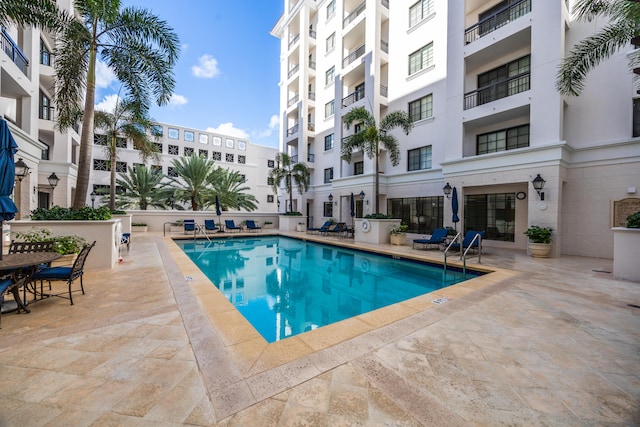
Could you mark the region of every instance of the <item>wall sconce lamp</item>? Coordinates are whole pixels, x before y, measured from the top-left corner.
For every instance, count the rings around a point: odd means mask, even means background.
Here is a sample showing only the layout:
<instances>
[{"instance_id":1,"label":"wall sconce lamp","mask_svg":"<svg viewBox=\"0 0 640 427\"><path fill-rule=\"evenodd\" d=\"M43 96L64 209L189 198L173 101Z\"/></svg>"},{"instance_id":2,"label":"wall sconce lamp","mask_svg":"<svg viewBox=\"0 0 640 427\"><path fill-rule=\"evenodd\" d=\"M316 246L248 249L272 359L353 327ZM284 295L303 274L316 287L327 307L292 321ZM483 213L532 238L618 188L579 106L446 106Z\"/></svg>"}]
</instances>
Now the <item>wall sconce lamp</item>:
<instances>
[{"instance_id":1,"label":"wall sconce lamp","mask_svg":"<svg viewBox=\"0 0 640 427\"><path fill-rule=\"evenodd\" d=\"M96 198L97 194L93 190L90 194L90 199L92 204L92 208L94 208Z\"/></svg>"},{"instance_id":2,"label":"wall sconce lamp","mask_svg":"<svg viewBox=\"0 0 640 427\"><path fill-rule=\"evenodd\" d=\"M59 182L59 178L57 176L53 171L50 176L47 178L50 186L52 187L52 191L57 186Z\"/></svg>"},{"instance_id":3,"label":"wall sconce lamp","mask_svg":"<svg viewBox=\"0 0 640 427\"><path fill-rule=\"evenodd\" d=\"M333 202L334 197L332 197L334 196L330 193L328 197L329 202Z\"/></svg>"},{"instance_id":4,"label":"wall sconce lamp","mask_svg":"<svg viewBox=\"0 0 640 427\"><path fill-rule=\"evenodd\" d=\"M361 191L358 196L360 200L364 200L365 196L365 195L364 191Z\"/></svg>"},{"instance_id":5,"label":"wall sconce lamp","mask_svg":"<svg viewBox=\"0 0 640 427\"><path fill-rule=\"evenodd\" d=\"M534 188L538 194L541 201L544 201L544 192L542 191L544 187L546 182L540 175L541 174L537 174L537 176L532 180L532 184Z\"/></svg>"},{"instance_id":6,"label":"wall sconce lamp","mask_svg":"<svg viewBox=\"0 0 640 427\"><path fill-rule=\"evenodd\" d=\"M447 182L445 186L443 187L443 191L444 195L448 198L450 198L451 192L452 192L452 188L448 182Z\"/></svg>"},{"instance_id":7,"label":"wall sconce lamp","mask_svg":"<svg viewBox=\"0 0 640 427\"><path fill-rule=\"evenodd\" d=\"M29 173L29 166L24 162L22 158L19 158L17 162L15 164L15 178L19 181L17 182L21 182L24 177Z\"/></svg>"}]
</instances>

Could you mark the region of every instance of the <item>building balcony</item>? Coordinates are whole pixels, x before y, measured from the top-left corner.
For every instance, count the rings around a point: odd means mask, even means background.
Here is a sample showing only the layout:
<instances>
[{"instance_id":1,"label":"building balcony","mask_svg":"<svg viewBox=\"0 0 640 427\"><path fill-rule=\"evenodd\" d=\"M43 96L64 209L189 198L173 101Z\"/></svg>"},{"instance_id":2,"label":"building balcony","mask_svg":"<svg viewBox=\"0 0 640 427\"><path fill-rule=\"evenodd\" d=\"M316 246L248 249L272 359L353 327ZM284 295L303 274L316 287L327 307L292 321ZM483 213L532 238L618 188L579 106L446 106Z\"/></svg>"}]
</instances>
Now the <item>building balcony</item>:
<instances>
[{"instance_id":1,"label":"building balcony","mask_svg":"<svg viewBox=\"0 0 640 427\"><path fill-rule=\"evenodd\" d=\"M309 91L308 94L308 100L315 101L316 97L316 96L315 92L311 91Z\"/></svg>"},{"instance_id":2,"label":"building balcony","mask_svg":"<svg viewBox=\"0 0 640 427\"><path fill-rule=\"evenodd\" d=\"M29 62L18 46L4 29L2 29L0 40L0 44L2 49L6 54L16 65L23 73L23 74L27 75L27 69Z\"/></svg>"},{"instance_id":3,"label":"building balcony","mask_svg":"<svg viewBox=\"0 0 640 427\"><path fill-rule=\"evenodd\" d=\"M315 124L313 122L309 122L307 125L307 127L308 131L313 132L315 132Z\"/></svg>"},{"instance_id":4,"label":"building balcony","mask_svg":"<svg viewBox=\"0 0 640 427\"><path fill-rule=\"evenodd\" d=\"M380 47L383 52L388 53L389 51L388 42L384 40L381 40L380 43Z\"/></svg>"},{"instance_id":5,"label":"building balcony","mask_svg":"<svg viewBox=\"0 0 640 427\"><path fill-rule=\"evenodd\" d=\"M298 133L299 129L299 125L297 124L287 129L287 137L293 136L294 135Z\"/></svg>"},{"instance_id":6,"label":"building balcony","mask_svg":"<svg viewBox=\"0 0 640 427\"><path fill-rule=\"evenodd\" d=\"M295 75L298 71L300 67L299 68L299 64L297 64L289 69L288 74L288 78L290 78Z\"/></svg>"},{"instance_id":7,"label":"building balcony","mask_svg":"<svg viewBox=\"0 0 640 427\"><path fill-rule=\"evenodd\" d=\"M314 29L310 28L309 29L309 36L310 38L315 40L317 36L316 31Z\"/></svg>"},{"instance_id":8,"label":"building balcony","mask_svg":"<svg viewBox=\"0 0 640 427\"><path fill-rule=\"evenodd\" d=\"M348 56L343 59L343 68L346 67L364 54L366 49L365 44L363 44L354 51L349 54Z\"/></svg>"},{"instance_id":9,"label":"building balcony","mask_svg":"<svg viewBox=\"0 0 640 427\"><path fill-rule=\"evenodd\" d=\"M51 121L55 120L54 115L54 107L46 106L42 106L42 104L39 108L39 119Z\"/></svg>"},{"instance_id":10,"label":"building balcony","mask_svg":"<svg viewBox=\"0 0 640 427\"><path fill-rule=\"evenodd\" d=\"M501 82L490 85L465 94L464 99L464 110L466 110L500 99L507 97L526 91L530 89L530 73L528 72L513 77Z\"/></svg>"},{"instance_id":11,"label":"building balcony","mask_svg":"<svg viewBox=\"0 0 640 427\"><path fill-rule=\"evenodd\" d=\"M383 85L380 85L380 96L385 97L385 98L388 97L388 87Z\"/></svg>"},{"instance_id":12,"label":"building balcony","mask_svg":"<svg viewBox=\"0 0 640 427\"><path fill-rule=\"evenodd\" d=\"M308 153L307 156L307 162L312 163L314 163L315 159L315 158L314 154L310 153ZM291 157L292 164L293 163L298 163L299 159L299 155L295 155Z\"/></svg>"},{"instance_id":13,"label":"building balcony","mask_svg":"<svg viewBox=\"0 0 640 427\"><path fill-rule=\"evenodd\" d=\"M351 22L352 22L360 15L365 11L366 7L366 1L364 1L358 5L353 11L344 18L343 23L343 28L347 27Z\"/></svg>"},{"instance_id":14,"label":"building balcony","mask_svg":"<svg viewBox=\"0 0 640 427\"><path fill-rule=\"evenodd\" d=\"M348 106L356 102L365 97L365 91L364 84L363 86L359 88L342 99L342 104L343 108Z\"/></svg>"},{"instance_id":15,"label":"building balcony","mask_svg":"<svg viewBox=\"0 0 640 427\"><path fill-rule=\"evenodd\" d=\"M469 44L491 33L497 29L531 12L531 0L520 0L489 16L465 30L465 44Z\"/></svg>"},{"instance_id":16,"label":"building balcony","mask_svg":"<svg viewBox=\"0 0 640 427\"><path fill-rule=\"evenodd\" d=\"M299 98L298 93L288 100L288 107L289 107L295 104L299 101Z\"/></svg>"},{"instance_id":17,"label":"building balcony","mask_svg":"<svg viewBox=\"0 0 640 427\"><path fill-rule=\"evenodd\" d=\"M300 34L299 33L291 37L291 38L289 42L288 47L290 49L298 42L300 38Z\"/></svg>"}]
</instances>

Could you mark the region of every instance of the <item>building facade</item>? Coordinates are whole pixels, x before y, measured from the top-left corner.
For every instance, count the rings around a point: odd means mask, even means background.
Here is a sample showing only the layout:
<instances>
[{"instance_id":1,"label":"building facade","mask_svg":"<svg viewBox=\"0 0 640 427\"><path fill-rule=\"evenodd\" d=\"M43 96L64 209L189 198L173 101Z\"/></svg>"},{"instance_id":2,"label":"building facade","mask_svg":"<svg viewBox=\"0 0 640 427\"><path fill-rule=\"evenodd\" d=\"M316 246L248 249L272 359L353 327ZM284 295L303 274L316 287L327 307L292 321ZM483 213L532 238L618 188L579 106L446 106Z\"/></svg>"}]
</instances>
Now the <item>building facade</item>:
<instances>
[{"instance_id":1,"label":"building facade","mask_svg":"<svg viewBox=\"0 0 640 427\"><path fill-rule=\"evenodd\" d=\"M355 208L357 217L373 212L375 162L364 153L355 153L350 164L341 159L341 141L359 128L345 128L342 117L354 107L365 107L379 120L391 111L406 110L415 122L410 135L395 131L401 150L401 163L394 168L386 152L380 152L380 210L404 221L416 235L429 234L435 227L450 226L460 230L485 230L485 246L525 249L528 224L554 227L553 254L613 257L614 202L636 197L640 179L640 141L637 133L638 103L627 55L637 47L630 44L590 73L580 97L563 97L556 91L555 78L560 62L572 46L603 24L576 22L570 14L571 1L546 2L531 0L479 1L389 0L285 0L284 12L271 33L281 39L280 66L281 148L312 168L311 190L296 199L295 207L318 223L331 217L350 223L350 195L364 195ZM442 193L446 184L456 188L460 207L458 224L452 221L451 199ZM531 184L538 175L546 182L539 194Z\"/></svg>"}]
</instances>

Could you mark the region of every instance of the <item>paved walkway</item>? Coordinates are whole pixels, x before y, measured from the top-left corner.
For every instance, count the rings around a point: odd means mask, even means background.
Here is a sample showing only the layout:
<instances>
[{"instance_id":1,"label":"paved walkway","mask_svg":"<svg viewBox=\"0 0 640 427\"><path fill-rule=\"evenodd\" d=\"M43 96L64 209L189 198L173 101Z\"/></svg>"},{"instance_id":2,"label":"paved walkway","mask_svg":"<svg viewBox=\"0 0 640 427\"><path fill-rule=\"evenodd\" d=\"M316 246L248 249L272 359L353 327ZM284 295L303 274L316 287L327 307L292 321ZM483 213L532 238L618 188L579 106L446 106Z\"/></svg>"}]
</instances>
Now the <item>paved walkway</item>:
<instances>
[{"instance_id":1,"label":"paved walkway","mask_svg":"<svg viewBox=\"0 0 640 427\"><path fill-rule=\"evenodd\" d=\"M135 234L132 250L115 269L85 273L86 295L77 295L74 307L59 298L35 303L30 314L3 314L0 332L0 426L148 426L167 425L276 426L395 425L400 426L505 425L640 425L640 300L640 284L612 280L610 260L580 258L532 259L522 253L492 250L483 255L483 266L514 269L518 274L465 296L415 314L290 363L251 376L242 372L242 364L220 344L225 338L212 326L158 234ZM230 393L226 381L232 377L240 377L247 386ZM410 246L392 249L411 253Z\"/></svg>"}]
</instances>

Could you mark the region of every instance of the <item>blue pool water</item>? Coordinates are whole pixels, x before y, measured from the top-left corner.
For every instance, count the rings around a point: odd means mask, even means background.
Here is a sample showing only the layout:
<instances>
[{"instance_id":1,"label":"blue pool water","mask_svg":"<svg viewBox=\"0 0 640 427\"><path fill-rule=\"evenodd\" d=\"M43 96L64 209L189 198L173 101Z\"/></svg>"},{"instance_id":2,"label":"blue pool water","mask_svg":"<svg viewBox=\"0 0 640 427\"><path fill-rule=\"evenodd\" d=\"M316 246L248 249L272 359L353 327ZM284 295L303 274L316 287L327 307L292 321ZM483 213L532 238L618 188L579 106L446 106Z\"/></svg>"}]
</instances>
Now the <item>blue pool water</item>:
<instances>
[{"instance_id":1,"label":"blue pool water","mask_svg":"<svg viewBox=\"0 0 640 427\"><path fill-rule=\"evenodd\" d=\"M237 308L268 342L273 342L351 317L437 290L464 280L462 273L448 270L445 275L441 267L328 245L280 236L267 236L252 238L230 238L211 240L175 241L203 272ZM467 271L467 278L474 277L481 273Z\"/></svg>"}]
</instances>

